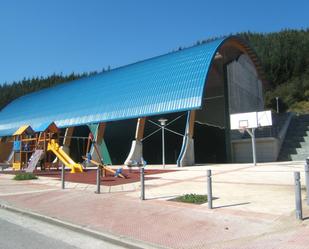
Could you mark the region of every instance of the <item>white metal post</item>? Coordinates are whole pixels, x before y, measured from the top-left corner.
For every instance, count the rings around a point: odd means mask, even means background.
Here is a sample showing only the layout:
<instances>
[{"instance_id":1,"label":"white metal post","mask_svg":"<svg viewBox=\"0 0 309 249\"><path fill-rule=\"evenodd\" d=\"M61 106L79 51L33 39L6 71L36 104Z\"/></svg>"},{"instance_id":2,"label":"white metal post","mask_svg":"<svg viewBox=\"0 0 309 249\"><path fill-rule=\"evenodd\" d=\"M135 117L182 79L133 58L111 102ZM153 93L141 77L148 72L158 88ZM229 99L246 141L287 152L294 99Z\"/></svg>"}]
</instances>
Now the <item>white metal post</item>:
<instances>
[{"instance_id":1,"label":"white metal post","mask_svg":"<svg viewBox=\"0 0 309 249\"><path fill-rule=\"evenodd\" d=\"M255 167L256 165L256 147L255 132L255 128L252 128L252 137L251 135L252 141L252 147L253 159L253 163Z\"/></svg>"},{"instance_id":2,"label":"white metal post","mask_svg":"<svg viewBox=\"0 0 309 249\"><path fill-rule=\"evenodd\" d=\"M212 193L212 183L211 170L207 170L207 196L208 208L211 209L213 208L212 201L213 200Z\"/></svg>"},{"instance_id":3,"label":"white metal post","mask_svg":"<svg viewBox=\"0 0 309 249\"><path fill-rule=\"evenodd\" d=\"M279 101L278 103L279 97L276 97L276 105L277 113L279 113Z\"/></svg>"},{"instance_id":4,"label":"white metal post","mask_svg":"<svg viewBox=\"0 0 309 249\"><path fill-rule=\"evenodd\" d=\"M140 199L143 200L145 200L145 183L144 170L144 166L145 166L144 164L141 168L140 166L140 176L141 192Z\"/></svg>"},{"instance_id":5,"label":"white metal post","mask_svg":"<svg viewBox=\"0 0 309 249\"><path fill-rule=\"evenodd\" d=\"M256 145L255 132L255 128L251 128L251 131L250 129L246 129L249 134L251 138L252 144L252 151L253 161L253 165L256 166Z\"/></svg>"},{"instance_id":6,"label":"white metal post","mask_svg":"<svg viewBox=\"0 0 309 249\"><path fill-rule=\"evenodd\" d=\"M300 220L302 220L302 204L301 187L300 176L300 172L294 172L294 176L295 190L295 199L296 211L295 209L296 214L296 218Z\"/></svg>"},{"instance_id":7,"label":"white metal post","mask_svg":"<svg viewBox=\"0 0 309 249\"><path fill-rule=\"evenodd\" d=\"M163 125L162 127L162 163L164 169L165 167L165 129Z\"/></svg>"},{"instance_id":8,"label":"white metal post","mask_svg":"<svg viewBox=\"0 0 309 249\"><path fill-rule=\"evenodd\" d=\"M309 157L307 157L305 161L306 162L305 165L305 171L306 187L306 202L309 207Z\"/></svg>"},{"instance_id":9,"label":"white metal post","mask_svg":"<svg viewBox=\"0 0 309 249\"><path fill-rule=\"evenodd\" d=\"M61 175L61 185L62 189L65 189L65 166L62 162Z\"/></svg>"},{"instance_id":10,"label":"white metal post","mask_svg":"<svg viewBox=\"0 0 309 249\"><path fill-rule=\"evenodd\" d=\"M100 194L100 187L101 181L100 183L101 179L101 169L99 165L97 168L96 183L97 188L95 192L96 194Z\"/></svg>"},{"instance_id":11,"label":"white metal post","mask_svg":"<svg viewBox=\"0 0 309 249\"><path fill-rule=\"evenodd\" d=\"M169 120L162 118L158 120L160 122L162 131L162 163L164 169L165 167L165 126L167 121Z\"/></svg>"}]
</instances>

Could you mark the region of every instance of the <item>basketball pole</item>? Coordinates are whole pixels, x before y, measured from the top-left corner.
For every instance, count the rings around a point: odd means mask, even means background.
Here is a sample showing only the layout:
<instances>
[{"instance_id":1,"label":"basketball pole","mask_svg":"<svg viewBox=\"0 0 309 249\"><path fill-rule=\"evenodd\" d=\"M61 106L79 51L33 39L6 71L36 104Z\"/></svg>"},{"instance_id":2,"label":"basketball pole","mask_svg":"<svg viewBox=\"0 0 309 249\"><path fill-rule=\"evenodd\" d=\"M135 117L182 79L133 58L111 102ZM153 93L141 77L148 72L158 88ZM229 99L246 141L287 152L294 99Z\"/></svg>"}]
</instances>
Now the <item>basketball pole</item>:
<instances>
[{"instance_id":1,"label":"basketball pole","mask_svg":"<svg viewBox=\"0 0 309 249\"><path fill-rule=\"evenodd\" d=\"M247 128L248 129L246 129L249 134L251 138L252 144L252 149L253 161L253 165L256 166L256 147L255 132L255 128L251 128L251 130Z\"/></svg>"},{"instance_id":2,"label":"basketball pole","mask_svg":"<svg viewBox=\"0 0 309 249\"><path fill-rule=\"evenodd\" d=\"M256 145L256 141L255 132L257 128L261 127L272 126L272 118L271 111L269 110L267 111L253 112L243 113L239 113L231 114L230 117L230 126L231 130L238 130L243 133L247 131L251 138L252 148L253 165L256 166L257 162ZM240 152L232 152L235 153L242 153Z\"/></svg>"}]
</instances>

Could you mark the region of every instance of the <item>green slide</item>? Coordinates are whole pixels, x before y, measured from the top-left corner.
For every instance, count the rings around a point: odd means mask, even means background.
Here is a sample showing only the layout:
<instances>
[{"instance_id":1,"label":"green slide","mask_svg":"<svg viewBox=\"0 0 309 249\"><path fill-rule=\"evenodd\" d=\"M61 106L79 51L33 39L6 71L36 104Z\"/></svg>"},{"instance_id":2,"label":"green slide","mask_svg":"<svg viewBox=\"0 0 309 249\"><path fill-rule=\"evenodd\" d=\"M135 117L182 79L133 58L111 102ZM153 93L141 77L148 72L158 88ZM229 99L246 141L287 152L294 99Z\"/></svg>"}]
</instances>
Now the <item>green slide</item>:
<instances>
[{"instance_id":1,"label":"green slide","mask_svg":"<svg viewBox=\"0 0 309 249\"><path fill-rule=\"evenodd\" d=\"M112 162L109 153L108 149L104 140L104 138L100 144L97 144L99 148L100 152L103 157L104 164L108 165L112 165ZM98 130L99 124L91 124L93 125L88 125L88 126L90 130L94 136L95 138ZM91 148L91 152L93 149L94 148Z\"/></svg>"}]
</instances>

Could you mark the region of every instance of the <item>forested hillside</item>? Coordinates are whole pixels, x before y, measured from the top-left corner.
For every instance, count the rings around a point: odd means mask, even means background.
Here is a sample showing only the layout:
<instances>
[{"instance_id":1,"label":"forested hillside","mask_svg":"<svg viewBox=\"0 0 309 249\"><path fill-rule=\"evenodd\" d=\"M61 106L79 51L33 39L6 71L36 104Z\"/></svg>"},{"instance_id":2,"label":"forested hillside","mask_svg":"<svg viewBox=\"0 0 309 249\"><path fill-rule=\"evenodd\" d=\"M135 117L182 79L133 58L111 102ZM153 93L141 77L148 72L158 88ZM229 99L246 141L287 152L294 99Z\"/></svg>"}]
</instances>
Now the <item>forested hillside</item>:
<instances>
[{"instance_id":1,"label":"forested hillside","mask_svg":"<svg viewBox=\"0 0 309 249\"><path fill-rule=\"evenodd\" d=\"M250 43L257 53L264 68L266 77L270 84L269 89L265 89L265 99L266 107L275 109L276 104L275 97L279 97L281 112L286 110L309 113L309 29L305 30L284 30L280 32L268 33L252 33L250 32L238 34ZM16 98L28 93L52 86L64 82L70 81L96 73L95 71L91 73L73 74L65 76L56 74L46 77L38 77L30 79L23 79L22 81L9 83L0 85L0 109ZM213 39L196 42L199 44Z\"/></svg>"},{"instance_id":2,"label":"forested hillside","mask_svg":"<svg viewBox=\"0 0 309 249\"><path fill-rule=\"evenodd\" d=\"M85 73L79 74L73 73L69 75L63 76L61 73L60 75L54 74L50 76L44 77L37 77L29 79L24 79L17 82L7 83L0 85L0 110L6 105L15 99L23 95L46 88L62 83L74 80L91 75L98 73L96 72L92 72L90 73Z\"/></svg>"},{"instance_id":3,"label":"forested hillside","mask_svg":"<svg viewBox=\"0 0 309 249\"><path fill-rule=\"evenodd\" d=\"M309 113L309 29L304 30L285 30L280 32L264 34L254 33L241 33L240 35L250 43L257 53L259 57L270 85L270 89L265 89L265 100L267 107L275 107L275 96L279 97L282 110L290 110L300 112L305 112Z\"/></svg>"}]
</instances>

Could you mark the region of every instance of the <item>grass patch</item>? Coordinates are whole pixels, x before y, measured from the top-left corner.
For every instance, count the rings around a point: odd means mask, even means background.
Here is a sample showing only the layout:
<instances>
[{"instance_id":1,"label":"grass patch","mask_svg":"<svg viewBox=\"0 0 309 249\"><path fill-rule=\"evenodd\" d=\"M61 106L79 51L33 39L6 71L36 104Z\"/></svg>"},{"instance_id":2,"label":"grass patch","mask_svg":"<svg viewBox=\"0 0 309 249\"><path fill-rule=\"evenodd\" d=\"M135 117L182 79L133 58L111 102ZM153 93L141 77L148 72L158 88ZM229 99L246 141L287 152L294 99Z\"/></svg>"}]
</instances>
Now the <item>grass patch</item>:
<instances>
[{"instance_id":1,"label":"grass patch","mask_svg":"<svg viewBox=\"0 0 309 249\"><path fill-rule=\"evenodd\" d=\"M180 196L173 199L171 200L173 201L189 203L197 204L201 204L206 203L208 199L207 196L208 195L189 194L186 194L181 196Z\"/></svg>"},{"instance_id":2,"label":"grass patch","mask_svg":"<svg viewBox=\"0 0 309 249\"><path fill-rule=\"evenodd\" d=\"M28 173L26 172L24 173L20 173L16 174L14 178L12 179L15 180L29 180L38 179L38 177L32 173Z\"/></svg>"}]
</instances>

